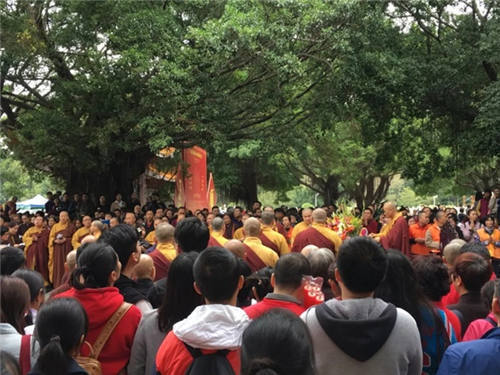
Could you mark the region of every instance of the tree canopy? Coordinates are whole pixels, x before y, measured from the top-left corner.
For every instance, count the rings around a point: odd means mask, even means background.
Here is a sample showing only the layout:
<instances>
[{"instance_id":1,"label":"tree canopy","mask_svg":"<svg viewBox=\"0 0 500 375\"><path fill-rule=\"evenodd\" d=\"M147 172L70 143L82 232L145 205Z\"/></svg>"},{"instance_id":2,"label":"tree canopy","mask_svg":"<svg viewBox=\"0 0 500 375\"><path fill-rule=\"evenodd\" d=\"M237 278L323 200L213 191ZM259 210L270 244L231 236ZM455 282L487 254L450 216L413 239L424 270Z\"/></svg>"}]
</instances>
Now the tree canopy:
<instances>
[{"instance_id":1,"label":"tree canopy","mask_svg":"<svg viewBox=\"0 0 500 375\"><path fill-rule=\"evenodd\" d=\"M362 205L384 198L393 175L399 173L423 186L443 177L471 189L483 189L499 182L500 92L497 73L500 56L499 0L438 0L434 1L408 0L378 2L356 1L291 0L127 1L88 2L80 0L29 1L19 0L0 4L3 46L1 64L2 134L8 147L29 171L40 171L65 181L67 190L97 193L131 192L132 182L159 149L170 146L181 148L196 144L206 148L217 185L232 199L250 201L257 197L257 185L283 193L298 182L321 194L325 202L344 195Z\"/></svg>"}]
</instances>

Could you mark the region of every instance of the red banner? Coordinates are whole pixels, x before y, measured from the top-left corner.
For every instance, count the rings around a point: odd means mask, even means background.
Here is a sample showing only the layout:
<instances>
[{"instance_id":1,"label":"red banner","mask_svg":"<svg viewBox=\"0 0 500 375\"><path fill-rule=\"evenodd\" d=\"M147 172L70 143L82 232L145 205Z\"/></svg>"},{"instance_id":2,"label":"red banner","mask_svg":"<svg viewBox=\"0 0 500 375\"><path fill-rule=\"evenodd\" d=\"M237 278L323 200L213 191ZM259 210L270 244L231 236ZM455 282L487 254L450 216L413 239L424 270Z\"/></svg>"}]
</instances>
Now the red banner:
<instances>
[{"instance_id":1,"label":"red banner","mask_svg":"<svg viewBox=\"0 0 500 375\"><path fill-rule=\"evenodd\" d=\"M180 207L185 205L184 183L184 179L182 177L182 169L181 164L179 164L177 170L175 182L175 188L174 203L176 207Z\"/></svg>"},{"instance_id":2,"label":"red banner","mask_svg":"<svg viewBox=\"0 0 500 375\"><path fill-rule=\"evenodd\" d=\"M183 182L185 207L193 212L197 209L201 209L207 207L207 182L206 178L207 174L206 156L206 152L203 148L196 146L183 150L183 161L188 166L186 175L184 177L184 184Z\"/></svg>"},{"instance_id":3,"label":"red banner","mask_svg":"<svg viewBox=\"0 0 500 375\"><path fill-rule=\"evenodd\" d=\"M207 202L209 210L214 206L216 205L217 201L217 199L215 187L212 173L210 173L209 176L209 180L207 194Z\"/></svg>"}]
</instances>

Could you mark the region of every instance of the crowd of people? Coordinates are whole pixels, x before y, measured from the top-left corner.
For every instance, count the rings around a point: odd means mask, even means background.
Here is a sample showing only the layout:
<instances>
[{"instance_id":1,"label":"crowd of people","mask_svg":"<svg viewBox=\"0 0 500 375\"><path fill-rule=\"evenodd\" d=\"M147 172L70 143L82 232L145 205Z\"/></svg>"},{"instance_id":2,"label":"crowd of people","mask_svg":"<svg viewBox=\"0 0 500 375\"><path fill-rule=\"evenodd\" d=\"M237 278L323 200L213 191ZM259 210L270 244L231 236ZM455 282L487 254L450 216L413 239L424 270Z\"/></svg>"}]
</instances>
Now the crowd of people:
<instances>
[{"instance_id":1,"label":"crowd of people","mask_svg":"<svg viewBox=\"0 0 500 375\"><path fill-rule=\"evenodd\" d=\"M471 208L423 207L413 211L388 202L356 210L364 227L361 235L343 239L331 226L328 219L339 210L334 204L313 208L264 207L257 201L250 207L204 208L194 211L165 204L154 194L142 206L135 194L124 200L120 193L110 205L103 195L94 204L87 194L48 194L45 209L33 214L17 211L15 197L3 205L0 214L1 242L1 282L0 363L3 374L210 374L420 374L497 374L500 368L500 240L499 219L500 189L482 194Z\"/></svg>"}]
</instances>

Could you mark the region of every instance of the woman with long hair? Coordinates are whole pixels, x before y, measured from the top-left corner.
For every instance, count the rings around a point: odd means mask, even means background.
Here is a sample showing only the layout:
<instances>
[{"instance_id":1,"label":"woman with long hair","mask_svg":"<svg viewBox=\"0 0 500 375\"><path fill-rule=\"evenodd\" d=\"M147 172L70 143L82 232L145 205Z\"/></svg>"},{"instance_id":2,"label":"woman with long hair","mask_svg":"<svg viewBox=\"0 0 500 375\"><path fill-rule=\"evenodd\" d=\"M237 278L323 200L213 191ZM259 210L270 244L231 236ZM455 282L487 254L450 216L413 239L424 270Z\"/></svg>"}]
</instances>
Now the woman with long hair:
<instances>
[{"instance_id":1,"label":"woman with long hair","mask_svg":"<svg viewBox=\"0 0 500 375\"><path fill-rule=\"evenodd\" d=\"M136 306L124 304L124 298L114 286L115 281L119 278L121 267L118 256L111 246L101 242L84 244L77 252L77 267L73 274L73 288L65 292L59 294L56 298L70 297L78 300L87 314L89 321L89 327L86 341L93 347L109 320L122 310L126 310L113 330L97 358L101 364L103 374L115 375L124 370L128 362L134 337L142 315ZM82 356L89 356L89 345L83 345L81 349Z\"/></svg>"},{"instance_id":2,"label":"woman with long hair","mask_svg":"<svg viewBox=\"0 0 500 375\"><path fill-rule=\"evenodd\" d=\"M35 327L35 336L40 345L40 353L36 363L30 373L30 375L74 374L83 375L88 374L74 359L78 354L87 333L88 326L88 322L86 314L80 303L76 300L71 298L59 298L50 301L40 309Z\"/></svg>"},{"instance_id":3,"label":"woman with long hair","mask_svg":"<svg viewBox=\"0 0 500 375\"><path fill-rule=\"evenodd\" d=\"M133 343L130 361L127 368L129 375L150 375L155 367L155 360L158 349L168 332L172 329L173 325L187 317L195 308L203 303L202 297L193 289L194 278L193 275L193 266L196 259L199 254L196 252L180 253L173 261L170 266L167 280L166 291L160 308L145 315L141 321Z\"/></svg>"},{"instance_id":4,"label":"woman with long hair","mask_svg":"<svg viewBox=\"0 0 500 375\"><path fill-rule=\"evenodd\" d=\"M434 307L425 296L422 291L415 272L409 260L400 251L394 250L388 250L387 253L389 264L386 276L383 282L379 285L375 291L375 297L383 299L383 300L407 311L415 320L419 329L424 357L424 363L423 372L430 374L436 374L442 357L447 347L452 343L456 342L456 336L443 311Z\"/></svg>"}]
</instances>

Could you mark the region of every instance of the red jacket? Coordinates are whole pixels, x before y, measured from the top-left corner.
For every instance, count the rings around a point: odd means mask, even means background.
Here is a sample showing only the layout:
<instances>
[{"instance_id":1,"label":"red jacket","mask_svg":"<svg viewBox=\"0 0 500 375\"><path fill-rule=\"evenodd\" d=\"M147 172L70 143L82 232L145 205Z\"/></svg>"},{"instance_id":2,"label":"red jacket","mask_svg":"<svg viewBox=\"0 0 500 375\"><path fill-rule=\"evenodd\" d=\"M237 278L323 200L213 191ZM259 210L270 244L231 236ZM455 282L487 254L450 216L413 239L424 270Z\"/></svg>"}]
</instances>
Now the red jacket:
<instances>
[{"instance_id":1,"label":"red jacket","mask_svg":"<svg viewBox=\"0 0 500 375\"><path fill-rule=\"evenodd\" d=\"M306 310L303 306L296 302L293 302L290 296L290 300L286 299L281 299L279 295L271 295L273 294L267 296L261 301L256 304L249 306L244 309L250 319L255 319L271 309L280 308L286 309L294 313L299 316Z\"/></svg>"},{"instance_id":2,"label":"red jacket","mask_svg":"<svg viewBox=\"0 0 500 375\"><path fill-rule=\"evenodd\" d=\"M163 375L184 375L191 364L193 360L193 358L181 340L171 331L170 331L166 337L158 350L156 360L156 364L158 372ZM240 349L236 350L233 350L228 353L227 358L233 369L234 373L238 375L240 372ZM215 352L215 350L209 350L201 349L202 353L207 354Z\"/></svg>"},{"instance_id":3,"label":"red jacket","mask_svg":"<svg viewBox=\"0 0 500 375\"><path fill-rule=\"evenodd\" d=\"M89 343L93 345L107 321L123 302L123 297L115 287L97 288L98 289L89 288L78 290L73 288L65 292L58 294L55 298L71 297L76 299L81 303L87 314L89 322L88 333L86 339ZM137 307L132 306L117 325L101 352L98 358L101 363L103 374L108 375L118 374L128 363L135 334L141 318L141 313ZM89 355L89 349L87 345L82 345L81 350L81 354L85 356Z\"/></svg>"}]
</instances>

